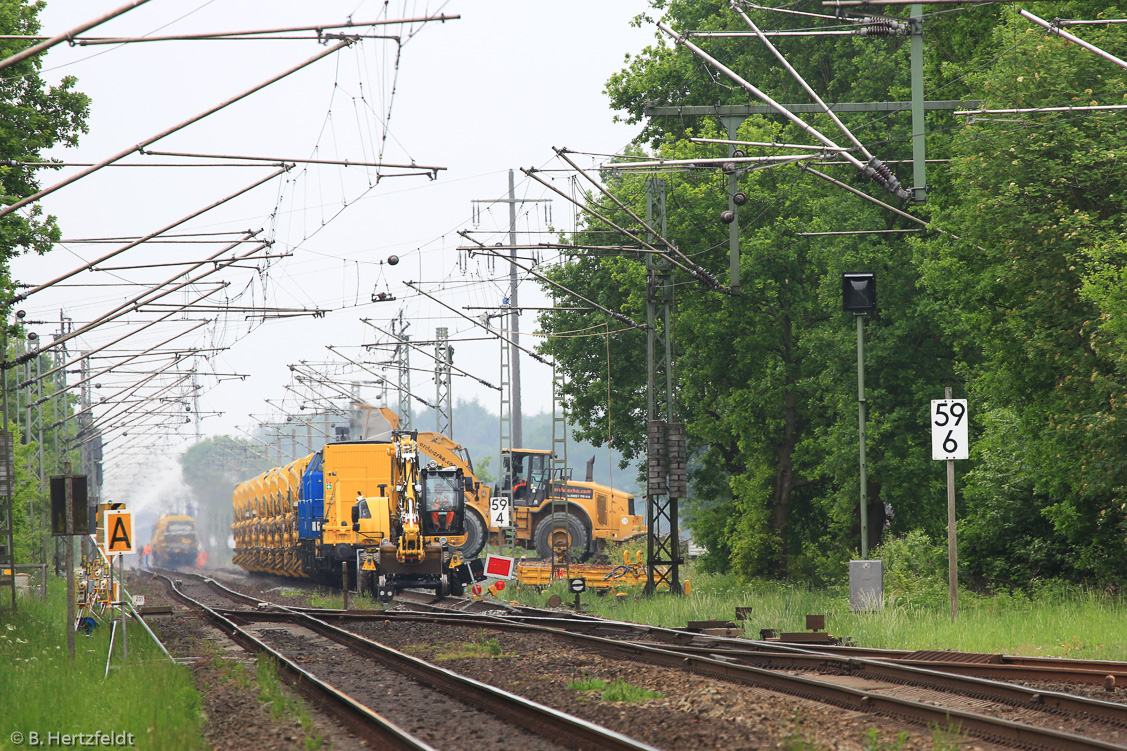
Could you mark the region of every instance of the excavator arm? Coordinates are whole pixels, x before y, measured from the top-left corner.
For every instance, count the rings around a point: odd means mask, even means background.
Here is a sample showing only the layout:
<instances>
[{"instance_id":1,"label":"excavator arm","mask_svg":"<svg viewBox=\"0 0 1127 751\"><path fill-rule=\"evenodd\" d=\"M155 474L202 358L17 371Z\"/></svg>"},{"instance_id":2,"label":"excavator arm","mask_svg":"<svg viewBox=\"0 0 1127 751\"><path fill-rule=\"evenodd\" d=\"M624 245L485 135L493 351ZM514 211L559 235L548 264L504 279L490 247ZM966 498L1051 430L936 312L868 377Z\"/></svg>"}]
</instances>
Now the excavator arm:
<instances>
[{"instance_id":1,"label":"excavator arm","mask_svg":"<svg viewBox=\"0 0 1127 751\"><path fill-rule=\"evenodd\" d=\"M418 445L407 436L397 435L394 440L395 462L397 471L396 486L398 513L401 529L396 550L396 558L400 564L410 564L422 562L425 557L425 548L420 519L419 506L419 466Z\"/></svg>"},{"instance_id":2,"label":"excavator arm","mask_svg":"<svg viewBox=\"0 0 1127 751\"><path fill-rule=\"evenodd\" d=\"M474 502L487 508L492 490L476 479L468 454L461 445L441 433L433 432L418 432L418 441L420 450L432 457L442 466L453 466L462 470L464 477L472 483L472 489L465 489L466 501Z\"/></svg>"}]
</instances>

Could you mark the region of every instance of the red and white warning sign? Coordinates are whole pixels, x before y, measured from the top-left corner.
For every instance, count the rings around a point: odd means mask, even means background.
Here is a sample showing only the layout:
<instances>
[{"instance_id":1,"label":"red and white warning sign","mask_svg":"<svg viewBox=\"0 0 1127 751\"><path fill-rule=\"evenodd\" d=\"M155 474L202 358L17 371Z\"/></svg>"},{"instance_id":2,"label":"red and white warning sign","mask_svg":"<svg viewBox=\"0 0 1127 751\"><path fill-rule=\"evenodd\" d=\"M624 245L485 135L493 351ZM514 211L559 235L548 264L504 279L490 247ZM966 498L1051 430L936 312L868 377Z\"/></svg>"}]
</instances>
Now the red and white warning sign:
<instances>
[{"instance_id":1,"label":"red and white warning sign","mask_svg":"<svg viewBox=\"0 0 1127 751\"><path fill-rule=\"evenodd\" d=\"M497 555L489 554L486 560L484 572L485 576L506 579L511 579L514 571L515 562L513 558Z\"/></svg>"}]
</instances>

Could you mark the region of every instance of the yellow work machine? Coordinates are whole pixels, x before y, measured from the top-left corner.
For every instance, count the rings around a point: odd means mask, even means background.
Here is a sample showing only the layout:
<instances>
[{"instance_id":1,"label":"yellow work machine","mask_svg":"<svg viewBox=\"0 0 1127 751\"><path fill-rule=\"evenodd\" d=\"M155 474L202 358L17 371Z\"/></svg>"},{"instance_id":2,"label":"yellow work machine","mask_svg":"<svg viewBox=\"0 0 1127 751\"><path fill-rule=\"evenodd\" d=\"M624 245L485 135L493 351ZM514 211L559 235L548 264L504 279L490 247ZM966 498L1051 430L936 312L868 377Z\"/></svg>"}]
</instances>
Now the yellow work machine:
<instances>
[{"instance_id":1,"label":"yellow work machine","mask_svg":"<svg viewBox=\"0 0 1127 751\"><path fill-rule=\"evenodd\" d=\"M397 591L407 588L433 589L440 596L462 594L462 585L454 570L462 561L453 548L464 542L465 501L463 472L458 467L440 467L433 462L421 468L416 432L395 431L390 454L391 463L390 484L379 484L379 495L359 495L351 509L352 529L358 536L361 591L368 590L385 601L393 598Z\"/></svg>"},{"instance_id":2,"label":"yellow work machine","mask_svg":"<svg viewBox=\"0 0 1127 751\"><path fill-rule=\"evenodd\" d=\"M316 453L268 471L237 486L233 495L235 551L233 562L246 570L286 576L317 578L336 587L346 572L350 582L387 600L406 587L432 588L438 595L461 592L461 585L453 569L462 563L456 549L465 542L464 478L460 468L428 462L421 466L416 432L395 430L389 439L329 444Z\"/></svg>"},{"instance_id":3,"label":"yellow work machine","mask_svg":"<svg viewBox=\"0 0 1127 751\"><path fill-rule=\"evenodd\" d=\"M644 516L635 513L635 498L630 494L594 482L590 464L585 482L563 477L551 482L552 452L544 450L516 449L502 451L502 482L499 492L477 481L467 450L441 433L420 432L418 438L422 451L443 463L462 468L466 478L466 543L459 549L463 556L471 558L479 554L491 535L500 544L500 530L490 523L491 496L498 495L511 499L513 538L518 546L535 549L542 559L550 560L555 553L565 549L572 551L578 560L584 560L594 553L603 552L608 542L621 543L647 533ZM559 519L553 521L553 493L566 509ZM510 464L512 468L512 489L508 484Z\"/></svg>"}]
</instances>

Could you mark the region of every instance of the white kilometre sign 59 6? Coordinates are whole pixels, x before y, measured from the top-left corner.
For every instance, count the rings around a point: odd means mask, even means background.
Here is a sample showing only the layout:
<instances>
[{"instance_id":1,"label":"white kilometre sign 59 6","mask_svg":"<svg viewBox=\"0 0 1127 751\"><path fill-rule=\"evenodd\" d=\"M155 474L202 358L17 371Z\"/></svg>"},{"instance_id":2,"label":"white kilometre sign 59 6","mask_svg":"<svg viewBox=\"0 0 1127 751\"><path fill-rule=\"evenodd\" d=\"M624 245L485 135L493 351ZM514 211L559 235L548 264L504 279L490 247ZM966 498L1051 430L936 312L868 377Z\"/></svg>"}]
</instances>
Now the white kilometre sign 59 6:
<instances>
[{"instance_id":1,"label":"white kilometre sign 59 6","mask_svg":"<svg viewBox=\"0 0 1127 751\"><path fill-rule=\"evenodd\" d=\"M969 454L967 400L958 399L948 400L931 400L932 444L933 460L954 460L969 459Z\"/></svg>"},{"instance_id":2,"label":"white kilometre sign 59 6","mask_svg":"<svg viewBox=\"0 0 1127 751\"><path fill-rule=\"evenodd\" d=\"M507 529L512 528L510 498L501 496L494 496L490 498L490 519L489 526L496 528Z\"/></svg>"}]
</instances>

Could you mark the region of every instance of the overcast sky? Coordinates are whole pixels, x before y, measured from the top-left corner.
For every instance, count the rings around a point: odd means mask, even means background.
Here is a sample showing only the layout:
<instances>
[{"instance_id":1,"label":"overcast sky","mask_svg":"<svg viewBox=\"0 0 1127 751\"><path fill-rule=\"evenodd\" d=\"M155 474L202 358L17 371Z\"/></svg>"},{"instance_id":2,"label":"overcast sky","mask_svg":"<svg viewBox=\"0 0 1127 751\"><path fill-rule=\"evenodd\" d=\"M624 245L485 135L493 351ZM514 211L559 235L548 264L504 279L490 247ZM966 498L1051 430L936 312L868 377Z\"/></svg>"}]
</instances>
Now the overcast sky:
<instances>
[{"instance_id":1,"label":"overcast sky","mask_svg":"<svg viewBox=\"0 0 1127 751\"><path fill-rule=\"evenodd\" d=\"M504 264L459 258L457 230L480 230L483 243L507 242L507 207L485 205L475 217L472 200L504 197L510 167L561 167L551 146L597 153L616 153L636 134L636 127L616 124L602 89L606 79L653 39L653 28L631 28L630 19L646 9L643 0L502 1L404 3L225 0L189 3L155 0L88 33L92 36L168 35L453 14L460 20L380 29L405 41L371 39L338 52L148 148L173 152L406 163L445 167L434 180L421 176L386 178L375 184L372 168L303 165L172 231L206 233L258 230L275 241L268 273L229 269L206 279L228 282L209 299L230 304L326 310L324 318L296 317L256 324L233 312L174 341L176 347L228 347L199 366L204 434L236 433L256 419L279 419L281 412L263 399L294 409L289 363L335 359L325 345L359 360L361 345L385 338L359 320L364 317L383 327L402 310L415 339L432 339L436 326L448 326L454 340L483 336L471 323L404 286L409 279L453 307L497 305L508 293ZM59 46L46 57L47 80L73 74L92 101L88 133L78 148L54 153L66 161L96 163L327 49L313 39L302 41L157 42L114 46ZM74 240L142 235L156 230L271 174L268 166L219 167L109 167L42 200L45 209L58 216L66 242L45 257L19 259L13 266L17 281L39 284L119 246ZM79 326L143 290L176 274L183 265L82 274L23 303L29 320L58 321L61 310ZM197 243L143 245L102 265L116 267L201 260L223 246ZM121 0L50 0L42 21L45 34L57 33L117 7ZM530 203L520 206L521 241L545 239L548 227L569 229L575 212L558 196L550 205ZM456 344L455 365L498 383L497 340ZM186 330L209 315L179 315L122 342L116 350L143 350ZM525 357L525 412L550 410L549 370ZM156 306L85 335L71 350L96 348L160 314ZM99 379L103 396L142 377L136 374L169 361L143 360L125 368L129 373ZM477 398L496 411L498 394L466 378L455 378L454 399ZM517 196L534 199L551 194L517 172ZM415 371L411 389L433 401L433 377ZM125 163L202 163L208 160L132 155ZM199 286L161 300L181 304L211 289ZM522 286L521 304L544 304L531 283ZM129 465L110 443L109 472ZM155 438L143 444L176 447L184 440ZM58 324L32 326L47 342ZM413 354L412 365L426 371L433 361ZM370 303L373 292L389 293L395 301ZM43 185L57 181L65 172L44 172ZM141 446L117 436L116 445ZM521 329L535 328L530 314Z\"/></svg>"}]
</instances>

